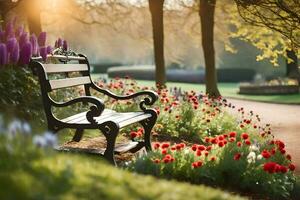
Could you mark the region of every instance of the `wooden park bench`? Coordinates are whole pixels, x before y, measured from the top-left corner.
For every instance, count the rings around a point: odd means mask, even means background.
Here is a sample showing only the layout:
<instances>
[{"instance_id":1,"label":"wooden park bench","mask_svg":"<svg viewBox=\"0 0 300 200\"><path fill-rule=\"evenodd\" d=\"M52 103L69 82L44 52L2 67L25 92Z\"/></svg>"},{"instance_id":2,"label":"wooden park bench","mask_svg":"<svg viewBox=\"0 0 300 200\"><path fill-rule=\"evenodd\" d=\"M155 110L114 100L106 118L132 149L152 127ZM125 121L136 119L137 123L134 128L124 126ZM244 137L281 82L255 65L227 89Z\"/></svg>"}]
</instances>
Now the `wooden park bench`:
<instances>
[{"instance_id":1,"label":"wooden park bench","mask_svg":"<svg viewBox=\"0 0 300 200\"><path fill-rule=\"evenodd\" d=\"M38 76L42 97L44 109L47 118L48 128L51 132L56 133L61 130L67 128L76 130L72 141L79 142L85 129L99 129L105 137L107 146L102 155L113 164L116 164L114 157L115 153L132 152L136 152L145 147L147 151L151 150L151 145L150 134L152 129L155 124L157 117L156 110L145 107L153 105L158 98L157 94L152 91L144 91L124 96L120 96L113 93L108 90L99 87L93 83L90 74L90 66L87 57L81 54L69 53L57 53L48 56L47 63L42 62L41 57L31 59L30 66L34 74ZM91 95L91 88L96 91L116 100L128 100L143 97L139 103L141 111L135 112L127 112L121 113L105 108L105 104L103 100ZM143 141L133 142L125 145L123 143L120 147L116 146L116 138L120 130L124 127L135 123L140 123L144 129L144 134ZM84 95L66 102L58 102L53 100L48 94L52 91L65 88L80 86L81 84L84 88ZM58 119L51 110L55 107L63 108L78 103L93 105L85 112L81 112L63 119ZM50 74L64 74L65 76L59 79L52 79L48 78ZM79 72L80 76L71 78L67 74L75 72ZM49 62L49 60L55 60L55 63Z\"/></svg>"}]
</instances>

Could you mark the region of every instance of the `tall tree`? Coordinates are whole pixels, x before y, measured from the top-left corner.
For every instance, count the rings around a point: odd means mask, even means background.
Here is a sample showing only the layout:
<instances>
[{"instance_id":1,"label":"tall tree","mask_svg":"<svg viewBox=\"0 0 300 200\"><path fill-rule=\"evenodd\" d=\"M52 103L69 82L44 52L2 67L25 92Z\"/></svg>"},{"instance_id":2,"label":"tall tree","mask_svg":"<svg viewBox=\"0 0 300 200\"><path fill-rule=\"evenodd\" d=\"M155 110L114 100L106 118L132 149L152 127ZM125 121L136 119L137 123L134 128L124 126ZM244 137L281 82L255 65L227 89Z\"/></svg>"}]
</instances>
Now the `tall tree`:
<instances>
[{"instance_id":1,"label":"tall tree","mask_svg":"<svg viewBox=\"0 0 300 200\"><path fill-rule=\"evenodd\" d=\"M166 72L165 68L164 51L164 29L163 14L164 0L149 0L149 7L151 15L152 21L153 36L154 48L154 52L155 64L156 74L155 72L156 78L156 83L158 87L165 87L166 81Z\"/></svg>"},{"instance_id":2,"label":"tall tree","mask_svg":"<svg viewBox=\"0 0 300 200\"><path fill-rule=\"evenodd\" d=\"M213 97L217 97L220 96L220 93L217 86L217 76L215 62L214 36L214 18L215 12L216 0L200 0L199 9L199 14L201 23L202 41L203 53L204 51L205 64L206 92L209 96Z\"/></svg>"}]
</instances>

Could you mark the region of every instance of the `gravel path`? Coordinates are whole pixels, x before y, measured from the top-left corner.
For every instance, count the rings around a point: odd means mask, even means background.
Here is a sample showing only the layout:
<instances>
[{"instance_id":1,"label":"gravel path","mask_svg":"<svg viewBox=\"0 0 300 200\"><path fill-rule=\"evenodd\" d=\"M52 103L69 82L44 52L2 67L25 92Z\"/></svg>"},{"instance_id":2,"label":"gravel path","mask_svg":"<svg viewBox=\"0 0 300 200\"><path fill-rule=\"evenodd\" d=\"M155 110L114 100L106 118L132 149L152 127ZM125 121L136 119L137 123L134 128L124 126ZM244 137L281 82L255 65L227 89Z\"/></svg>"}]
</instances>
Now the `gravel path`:
<instances>
[{"instance_id":1,"label":"gravel path","mask_svg":"<svg viewBox=\"0 0 300 200\"><path fill-rule=\"evenodd\" d=\"M232 104L238 107L243 107L247 111L253 110L257 114L259 114L263 123L270 123L273 131L272 131L276 138L283 140L286 144L286 148L287 152L291 154L293 162L297 165L297 174L300 174L300 105L285 105L279 104L265 103L250 101L232 99L228 99Z\"/></svg>"}]
</instances>

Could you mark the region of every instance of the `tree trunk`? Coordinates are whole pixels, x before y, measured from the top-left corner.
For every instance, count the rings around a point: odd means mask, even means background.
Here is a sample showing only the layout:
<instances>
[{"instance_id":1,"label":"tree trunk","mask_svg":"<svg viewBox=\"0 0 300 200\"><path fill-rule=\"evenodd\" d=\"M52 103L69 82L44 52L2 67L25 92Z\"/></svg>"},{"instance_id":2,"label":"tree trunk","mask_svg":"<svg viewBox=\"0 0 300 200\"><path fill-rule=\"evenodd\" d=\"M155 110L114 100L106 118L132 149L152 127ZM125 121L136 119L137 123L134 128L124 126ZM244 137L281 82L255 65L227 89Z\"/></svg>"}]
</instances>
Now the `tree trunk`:
<instances>
[{"instance_id":1,"label":"tree trunk","mask_svg":"<svg viewBox=\"0 0 300 200\"><path fill-rule=\"evenodd\" d=\"M293 79L298 79L296 80L300 81L300 75L298 65L298 59L295 51L293 50L287 50L286 53L287 53L287 57L291 59L293 61L289 63L287 59L286 62L286 76Z\"/></svg>"},{"instance_id":2,"label":"tree trunk","mask_svg":"<svg viewBox=\"0 0 300 200\"><path fill-rule=\"evenodd\" d=\"M164 51L164 37L163 16L163 10L164 0L149 0L149 7L151 15L152 21L153 36L154 46L155 67L156 71L155 76L156 74L156 83L158 87L158 88L165 87L166 81L166 72L165 68Z\"/></svg>"},{"instance_id":3,"label":"tree trunk","mask_svg":"<svg viewBox=\"0 0 300 200\"><path fill-rule=\"evenodd\" d=\"M26 0L26 6L27 20L30 33L34 33L37 37L42 31L41 20L40 16L41 12L40 1L38 0Z\"/></svg>"},{"instance_id":4,"label":"tree trunk","mask_svg":"<svg viewBox=\"0 0 300 200\"><path fill-rule=\"evenodd\" d=\"M214 37L214 16L215 10L216 0L200 0L199 8L199 12L201 24L202 42L202 46L204 54L205 64L205 73L206 93L211 97L219 97L220 93L217 86L217 75L215 63Z\"/></svg>"}]
</instances>

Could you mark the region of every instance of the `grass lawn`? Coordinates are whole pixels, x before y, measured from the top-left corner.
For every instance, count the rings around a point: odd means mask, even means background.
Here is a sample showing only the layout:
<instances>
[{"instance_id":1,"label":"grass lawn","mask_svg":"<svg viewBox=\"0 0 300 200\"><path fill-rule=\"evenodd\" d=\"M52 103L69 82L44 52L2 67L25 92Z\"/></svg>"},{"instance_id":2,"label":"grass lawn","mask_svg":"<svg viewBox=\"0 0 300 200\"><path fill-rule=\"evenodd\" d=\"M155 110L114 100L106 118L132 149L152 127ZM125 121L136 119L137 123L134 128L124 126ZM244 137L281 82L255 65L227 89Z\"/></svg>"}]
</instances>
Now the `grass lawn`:
<instances>
[{"instance_id":1,"label":"grass lawn","mask_svg":"<svg viewBox=\"0 0 300 200\"><path fill-rule=\"evenodd\" d=\"M97 156L78 155L62 153L46 156L41 159L34 160L24 165L18 165L18 161L10 159L6 164L0 165L0 192L1 199L56 199L71 200L75 199L120 200L133 200L137 199L154 200L165 200L169 199L176 200L187 199L191 200L195 199L210 200L219 199L217 200L227 199L238 200L243 198L235 196L223 191L203 186L195 186L185 183L180 183L173 181L159 180L152 177L139 175L127 172L104 163L104 161Z\"/></svg>"},{"instance_id":2,"label":"grass lawn","mask_svg":"<svg viewBox=\"0 0 300 200\"><path fill-rule=\"evenodd\" d=\"M220 91L222 95L223 96L229 98L235 98L237 99L248 100L266 102L274 103L291 104L300 104L300 94L290 95L243 95L237 94L238 88L238 84L236 83L220 83L219 86ZM201 84L183 83L170 82L166 84L169 87L180 87L184 90L193 90L198 91L205 92L205 84ZM155 86L155 82L153 81L137 80L138 84L142 86L154 87ZM93 74L91 78L96 79L101 75L97 74Z\"/></svg>"}]
</instances>

